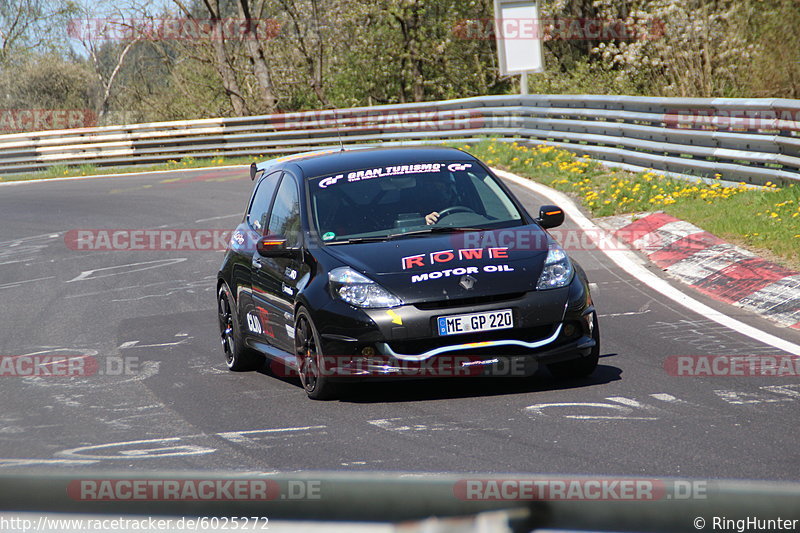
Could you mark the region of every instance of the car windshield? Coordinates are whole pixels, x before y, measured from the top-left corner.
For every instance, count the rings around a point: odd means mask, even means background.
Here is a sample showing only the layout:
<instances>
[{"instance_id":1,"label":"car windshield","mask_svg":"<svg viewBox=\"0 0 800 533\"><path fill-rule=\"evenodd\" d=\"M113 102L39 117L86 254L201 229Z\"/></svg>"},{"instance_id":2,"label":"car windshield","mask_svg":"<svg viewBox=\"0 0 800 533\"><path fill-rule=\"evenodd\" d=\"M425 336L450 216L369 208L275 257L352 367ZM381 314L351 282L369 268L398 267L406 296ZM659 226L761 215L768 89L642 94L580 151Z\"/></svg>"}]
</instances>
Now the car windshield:
<instances>
[{"instance_id":1,"label":"car windshield","mask_svg":"<svg viewBox=\"0 0 800 533\"><path fill-rule=\"evenodd\" d=\"M312 224L325 243L345 242L352 239L397 237L426 230L455 230L459 228L496 228L521 225L522 214L492 176L477 163L451 162L388 165L320 176L309 180L312 220Z\"/></svg>"}]
</instances>

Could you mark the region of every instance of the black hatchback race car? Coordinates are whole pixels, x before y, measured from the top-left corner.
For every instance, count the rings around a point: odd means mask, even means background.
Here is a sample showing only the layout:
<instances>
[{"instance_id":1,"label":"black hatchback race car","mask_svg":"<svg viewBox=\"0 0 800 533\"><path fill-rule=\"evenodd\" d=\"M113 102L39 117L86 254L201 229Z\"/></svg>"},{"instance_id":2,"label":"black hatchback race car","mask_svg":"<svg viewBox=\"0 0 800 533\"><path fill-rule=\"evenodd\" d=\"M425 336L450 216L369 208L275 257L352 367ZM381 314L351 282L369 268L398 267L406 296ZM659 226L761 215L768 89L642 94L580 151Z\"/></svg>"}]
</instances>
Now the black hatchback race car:
<instances>
[{"instance_id":1,"label":"black hatchback race car","mask_svg":"<svg viewBox=\"0 0 800 533\"><path fill-rule=\"evenodd\" d=\"M491 374L531 375L542 362L556 378L590 375L599 361L599 330L587 278L545 230L562 224L565 215L557 206L543 206L534 219L491 170L473 156L453 148L407 148L373 148L309 153L272 160L250 167L255 186L243 221L234 231L217 279L218 311L222 345L230 370L253 369L266 357L298 374L306 393L315 400L335 397L342 382L359 378Z\"/></svg>"}]
</instances>

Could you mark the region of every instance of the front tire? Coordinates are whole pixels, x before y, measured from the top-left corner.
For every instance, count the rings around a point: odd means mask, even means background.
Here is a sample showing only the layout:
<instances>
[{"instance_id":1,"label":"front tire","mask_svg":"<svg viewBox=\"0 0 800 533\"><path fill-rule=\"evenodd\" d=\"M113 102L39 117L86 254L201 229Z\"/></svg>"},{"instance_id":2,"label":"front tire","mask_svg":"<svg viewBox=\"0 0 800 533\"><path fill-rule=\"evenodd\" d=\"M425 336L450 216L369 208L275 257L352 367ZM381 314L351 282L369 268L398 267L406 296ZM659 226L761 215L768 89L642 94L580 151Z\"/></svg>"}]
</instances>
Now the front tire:
<instances>
[{"instance_id":1,"label":"front tire","mask_svg":"<svg viewBox=\"0 0 800 533\"><path fill-rule=\"evenodd\" d=\"M326 370L325 359L322 353L319 335L306 309L302 307L297 312L295 323L295 351L298 367L298 372L302 386L309 398L316 400L329 400L337 398L339 390L337 384L331 382Z\"/></svg>"},{"instance_id":2,"label":"front tire","mask_svg":"<svg viewBox=\"0 0 800 533\"><path fill-rule=\"evenodd\" d=\"M586 377L592 374L598 365L599 361L600 347L600 335L596 313L592 314L592 337L595 342L595 345L588 356L566 361L555 363L548 365L548 369L553 377L557 379L569 379Z\"/></svg>"},{"instance_id":3,"label":"front tire","mask_svg":"<svg viewBox=\"0 0 800 533\"><path fill-rule=\"evenodd\" d=\"M245 371L257 369L263 362L263 357L244 345L238 318L237 308L227 284L223 283L218 292L218 316L221 339L227 367L232 371Z\"/></svg>"}]
</instances>

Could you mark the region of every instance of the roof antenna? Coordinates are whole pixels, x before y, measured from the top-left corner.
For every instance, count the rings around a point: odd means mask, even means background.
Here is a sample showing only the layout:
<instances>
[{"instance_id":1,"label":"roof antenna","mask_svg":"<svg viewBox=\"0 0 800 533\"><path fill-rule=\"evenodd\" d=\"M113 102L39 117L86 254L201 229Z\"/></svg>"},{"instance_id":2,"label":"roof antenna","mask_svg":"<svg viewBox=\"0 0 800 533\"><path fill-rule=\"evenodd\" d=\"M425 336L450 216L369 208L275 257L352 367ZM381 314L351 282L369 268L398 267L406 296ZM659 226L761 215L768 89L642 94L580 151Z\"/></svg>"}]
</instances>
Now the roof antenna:
<instances>
[{"instance_id":1,"label":"roof antenna","mask_svg":"<svg viewBox=\"0 0 800 533\"><path fill-rule=\"evenodd\" d=\"M334 121L340 146L340 150L341 152L345 151L340 131L339 129L338 118L336 114L336 110L334 107L332 110L334 118Z\"/></svg>"}]
</instances>

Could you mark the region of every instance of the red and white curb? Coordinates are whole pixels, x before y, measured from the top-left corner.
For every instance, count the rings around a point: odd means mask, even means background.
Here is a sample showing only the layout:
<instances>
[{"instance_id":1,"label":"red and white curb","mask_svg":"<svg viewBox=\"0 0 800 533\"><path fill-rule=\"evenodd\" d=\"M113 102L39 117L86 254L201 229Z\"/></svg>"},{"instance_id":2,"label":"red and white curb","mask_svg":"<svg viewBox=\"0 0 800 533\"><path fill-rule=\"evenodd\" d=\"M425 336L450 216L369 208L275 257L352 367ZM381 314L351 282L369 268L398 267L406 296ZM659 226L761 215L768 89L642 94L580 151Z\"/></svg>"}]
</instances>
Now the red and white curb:
<instances>
[{"instance_id":1,"label":"red and white curb","mask_svg":"<svg viewBox=\"0 0 800 533\"><path fill-rule=\"evenodd\" d=\"M755 312L789 327L800 329L800 273L765 260L742 248L726 242L696 226L661 212L635 215L635 220L629 215L606 217L595 221L608 230L614 231L617 237L643 253L655 264L671 275L715 299Z\"/></svg>"}]
</instances>

